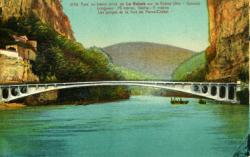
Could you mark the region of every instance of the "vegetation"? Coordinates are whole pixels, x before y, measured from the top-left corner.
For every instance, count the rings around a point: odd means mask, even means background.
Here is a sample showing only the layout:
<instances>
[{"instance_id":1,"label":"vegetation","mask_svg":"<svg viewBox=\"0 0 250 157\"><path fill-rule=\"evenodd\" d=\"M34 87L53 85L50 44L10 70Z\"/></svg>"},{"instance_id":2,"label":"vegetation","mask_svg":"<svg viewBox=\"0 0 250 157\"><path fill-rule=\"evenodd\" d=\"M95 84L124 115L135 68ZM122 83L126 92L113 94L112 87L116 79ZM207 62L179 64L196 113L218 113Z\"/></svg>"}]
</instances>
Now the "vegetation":
<instances>
[{"instance_id":1,"label":"vegetation","mask_svg":"<svg viewBox=\"0 0 250 157\"><path fill-rule=\"evenodd\" d=\"M206 68L206 63L205 52L200 52L189 59L185 61L178 67L177 68L174 72L172 76L172 79L178 81L203 81L205 80Z\"/></svg>"},{"instance_id":2,"label":"vegetation","mask_svg":"<svg viewBox=\"0 0 250 157\"><path fill-rule=\"evenodd\" d=\"M7 21L0 23L0 47L4 48L6 44L11 44L14 42L11 36L14 35L27 35L31 39L37 40L38 44L37 60L32 63L34 73L39 76L41 82L62 82L85 81L110 80L114 80L135 79L144 78L143 76L123 68L117 67L111 64L109 57L107 55L97 48L86 49L79 43L68 39L58 34L50 27L40 21L34 16L16 19L14 17ZM105 92L101 92L104 87L97 88L91 88L75 89L65 90L60 92L61 100L67 96L69 101L78 98L86 98L86 96L91 99L101 99L110 98L114 99L119 98L127 98L129 94L128 88L122 87L105 87ZM71 93L79 93L75 95Z\"/></svg>"},{"instance_id":3,"label":"vegetation","mask_svg":"<svg viewBox=\"0 0 250 157\"><path fill-rule=\"evenodd\" d=\"M248 88L244 88L243 90L237 93L237 97L239 98L241 104L243 104L248 105L249 103L249 89Z\"/></svg>"},{"instance_id":4,"label":"vegetation","mask_svg":"<svg viewBox=\"0 0 250 157\"><path fill-rule=\"evenodd\" d=\"M249 81L249 66L244 66L241 70L239 74L239 79L244 82L248 83ZM248 60L247 63L248 65Z\"/></svg>"},{"instance_id":5,"label":"vegetation","mask_svg":"<svg viewBox=\"0 0 250 157\"><path fill-rule=\"evenodd\" d=\"M116 72L121 74L124 78L126 80L134 80L132 81L139 80L159 80L159 78L153 77L155 76L143 74L137 71L132 70L124 67L118 66L113 66L113 68Z\"/></svg>"}]
</instances>

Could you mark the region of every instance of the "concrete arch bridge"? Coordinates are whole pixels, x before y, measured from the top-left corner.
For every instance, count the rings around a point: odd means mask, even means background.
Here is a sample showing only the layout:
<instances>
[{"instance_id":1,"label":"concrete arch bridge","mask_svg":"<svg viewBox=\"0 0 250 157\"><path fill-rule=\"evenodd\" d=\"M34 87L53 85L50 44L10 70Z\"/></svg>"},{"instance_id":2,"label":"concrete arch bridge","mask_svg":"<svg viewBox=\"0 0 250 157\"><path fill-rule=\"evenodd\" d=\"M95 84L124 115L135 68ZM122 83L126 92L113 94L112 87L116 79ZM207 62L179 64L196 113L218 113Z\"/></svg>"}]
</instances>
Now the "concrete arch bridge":
<instances>
[{"instance_id":1,"label":"concrete arch bridge","mask_svg":"<svg viewBox=\"0 0 250 157\"><path fill-rule=\"evenodd\" d=\"M237 95L237 91L240 91L240 83L226 83L204 82L184 82L162 81L93 81L89 82L80 82L60 83L56 83L34 84L16 84L0 85L0 102L8 102L27 97L33 95L41 93L55 90L86 87L103 86L137 86L148 87L159 88L168 90L181 92L194 95L213 100L231 103L238 103Z\"/></svg>"}]
</instances>

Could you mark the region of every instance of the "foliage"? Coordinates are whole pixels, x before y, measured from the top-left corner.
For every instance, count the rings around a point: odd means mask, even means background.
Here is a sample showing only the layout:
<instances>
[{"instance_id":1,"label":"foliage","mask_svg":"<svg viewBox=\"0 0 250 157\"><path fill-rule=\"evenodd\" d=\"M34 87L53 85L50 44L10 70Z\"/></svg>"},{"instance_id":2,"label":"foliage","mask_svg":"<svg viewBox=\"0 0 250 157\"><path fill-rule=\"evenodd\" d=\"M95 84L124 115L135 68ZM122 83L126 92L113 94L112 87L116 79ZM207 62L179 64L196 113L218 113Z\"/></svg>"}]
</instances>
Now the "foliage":
<instances>
[{"instance_id":1,"label":"foliage","mask_svg":"<svg viewBox=\"0 0 250 157\"><path fill-rule=\"evenodd\" d=\"M239 74L239 79L244 82L247 82L248 84L249 80L249 68L248 67L250 66L244 66L241 70ZM248 65L248 60L247 63Z\"/></svg>"},{"instance_id":2,"label":"foliage","mask_svg":"<svg viewBox=\"0 0 250 157\"><path fill-rule=\"evenodd\" d=\"M184 81L190 81L201 82L205 80L206 71L205 67L198 67L198 68L194 70L190 73L189 73L180 80Z\"/></svg>"},{"instance_id":3,"label":"foliage","mask_svg":"<svg viewBox=\"0 0 250 157\"><path fill-rule=\"evenodd\" d=\"M18 19L13 17L7 21L3 22L1 20L0 31L0 47L4 48L5 44L10 44L14 42L11 36L14 35L26 35L33 40L37 40L38 46L37 59L33 63L33 70L35 74L39 76L41 82L67 82L80 81L103 80L120 80L125 78L121 74L114 70L108 56L100 50L96 48L86 49L79 43L75 41L66 38L60 35L56 32L49 26L43 23L34 16L32 14L30 17L20 18ZM85 93L85 95L89 95L101 98L105 98L127 97L128 90L124 87L109 87L105 88L105 92L101 92L96 95L97 89L86 88L82 89L80 93ZM70 90L66 90L74 97L75 89ZM65 95L66 91L62 91L59 95Z\"/></svg>"},{"instance_id":4,"label":"foliage","mask_svg":"<svg viewBox=\"0 0 250 157\"><path fill-rule=\"evenodd\" d=\"M117 66L113 66L114 71L116 71L116 72L121 74L124 78L126 80L134 80L132 81L139 80L156 80L158 79L159 81L159 78L157 78L151 75L146 75L137 71L135 71L130 69L124 68L126 67Z\"/></svg>"},{"instance_id":5,"label":"foliage","mask_svg":"<svg viewBox=\"0 0 250 157\"><path fill-rule=\"evenodd\" d=\"M172 77L173 80L182 81L204 81L205 79L206 67L206 63L205 52L201 52L196 55L195 55L191 58L185 61L180 65L176 69L173 74Z\"/></svg>"},{"instance_id":6,"label":"foliage","mask_svg":"<svg viewBox=\"0 0 250 157\"><path fill-rule=\"evenodd\" d=\"M248 105L249 103L249 89L247 88L243 89L242 91L238 92L237 91L237 96L239 99L241 104L243 104Z\"/></svg>"}]
</instances>

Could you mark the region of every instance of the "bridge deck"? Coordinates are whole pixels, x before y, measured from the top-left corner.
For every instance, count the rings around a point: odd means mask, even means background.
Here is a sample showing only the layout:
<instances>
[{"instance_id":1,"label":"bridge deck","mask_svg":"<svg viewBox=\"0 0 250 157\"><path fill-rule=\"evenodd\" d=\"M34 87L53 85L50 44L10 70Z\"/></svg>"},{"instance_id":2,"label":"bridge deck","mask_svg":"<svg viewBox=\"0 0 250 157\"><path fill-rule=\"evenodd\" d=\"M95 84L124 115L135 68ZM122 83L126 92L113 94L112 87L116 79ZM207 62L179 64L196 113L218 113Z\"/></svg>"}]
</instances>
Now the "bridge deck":
<instances>
[{"instance_id":1,"label":"bridge deck","mask_svg":"<svg viewBox=\"0 0 250 157\"><path fill-rule=\"evenodd\" d=\"M236 91L240 89L240 84L231 82L232 83L208 82L185 82L163 81L89 81L87 82L78 82L56 83L49 83L27 84L8 84L0 85L0 101L10 101L18 99L32 95L54 90L73 88L87 87L96 86L138 86L158 88L186 93L219 101L231 102L233 103L238 102L236 96ZM26 91L24 93L23 90L25 87ZM6 98L6 92L8 96Z\"/></svg>"}]
</instances>

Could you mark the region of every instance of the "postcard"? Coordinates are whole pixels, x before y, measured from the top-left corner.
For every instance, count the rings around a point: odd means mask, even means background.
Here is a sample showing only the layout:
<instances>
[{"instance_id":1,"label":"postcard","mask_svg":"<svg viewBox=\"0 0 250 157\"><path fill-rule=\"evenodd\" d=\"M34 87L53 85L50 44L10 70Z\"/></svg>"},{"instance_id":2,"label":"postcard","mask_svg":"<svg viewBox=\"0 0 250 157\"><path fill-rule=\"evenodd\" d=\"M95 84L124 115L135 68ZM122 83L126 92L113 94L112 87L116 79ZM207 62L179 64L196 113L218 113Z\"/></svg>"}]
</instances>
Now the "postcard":
<instances>
[{"instance_id":1,"label":"postcard","mask_svg":"<svg viewBox=\"0 0 250 157\"><path fill-rule=\"evenodd\" d=\"M249 2L245 0L0 0L0 157L7 157L231 157L244 157L250 155L249 110Z\"/></svg>"}]
</instances>

